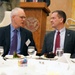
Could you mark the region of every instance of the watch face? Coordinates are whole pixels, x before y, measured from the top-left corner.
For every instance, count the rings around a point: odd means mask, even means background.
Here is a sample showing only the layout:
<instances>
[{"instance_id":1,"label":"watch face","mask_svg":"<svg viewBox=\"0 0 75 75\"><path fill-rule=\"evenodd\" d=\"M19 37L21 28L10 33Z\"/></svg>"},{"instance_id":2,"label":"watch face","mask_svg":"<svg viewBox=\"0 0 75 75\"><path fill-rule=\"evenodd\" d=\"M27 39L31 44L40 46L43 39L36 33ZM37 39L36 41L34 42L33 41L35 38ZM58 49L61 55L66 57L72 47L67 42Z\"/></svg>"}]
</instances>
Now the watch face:
<instances>
[{"instance_id":1,"label":"watch face","mask_svg":"<svg viewBox=\"0 0 75 75\"><path fill-rule=\"evenodd\" d=\"M39 22L36 18L32 17L28 17L26 20L25 28L33 32L37 30L39 27Z\"/></svg>"}]
</instances>

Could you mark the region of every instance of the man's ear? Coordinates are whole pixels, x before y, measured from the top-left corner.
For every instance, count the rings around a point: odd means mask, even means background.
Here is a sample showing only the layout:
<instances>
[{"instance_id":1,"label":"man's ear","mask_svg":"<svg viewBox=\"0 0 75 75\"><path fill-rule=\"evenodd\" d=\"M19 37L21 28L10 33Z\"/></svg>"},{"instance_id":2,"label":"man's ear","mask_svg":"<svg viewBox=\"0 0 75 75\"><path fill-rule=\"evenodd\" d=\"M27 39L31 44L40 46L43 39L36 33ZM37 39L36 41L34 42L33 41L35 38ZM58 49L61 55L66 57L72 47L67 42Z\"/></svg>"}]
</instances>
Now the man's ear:
<instances>
[{"instance_id":1,"label":"man's ear","mask_svg":"<svg viewBox=\"0 0 75 75\"><path fill-rule=\"evenodd\" d=\"M63 18L60 18L60 22L63 22Z\"/></svg>"}]
</instances>

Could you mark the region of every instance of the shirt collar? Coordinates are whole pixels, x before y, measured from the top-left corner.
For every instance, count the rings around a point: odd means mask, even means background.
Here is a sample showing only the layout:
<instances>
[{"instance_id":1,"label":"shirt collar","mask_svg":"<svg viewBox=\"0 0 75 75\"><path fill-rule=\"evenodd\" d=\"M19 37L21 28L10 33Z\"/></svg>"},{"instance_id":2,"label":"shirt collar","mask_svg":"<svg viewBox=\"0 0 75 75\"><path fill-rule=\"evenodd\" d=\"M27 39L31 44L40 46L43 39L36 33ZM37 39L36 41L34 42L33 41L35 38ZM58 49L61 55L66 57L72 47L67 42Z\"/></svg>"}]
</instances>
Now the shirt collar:
<instances>
[{"instance_id":1,"label":"shirt collar","mask_svg":"<svg viewBox=\"0 0 75 75\"><path fill-rule=\"evenodd\" d=\"M12 25L11 23L10 27L12 32L16 29L12 26ZM20 31L20 28L18 28L17 31Z\"/></svg>"},{"instance_id":2,"label":"shirt collar","mask_svg":"<svg viewBox=\"0 0 75 75\"><path fill-rule=\"evenodd\" d=\"M65 31L67 29L65 27L63 28L59 31L61 33ZM59 30L56 30L56 34L58 31Z\"/></svg>"}]
</instances>

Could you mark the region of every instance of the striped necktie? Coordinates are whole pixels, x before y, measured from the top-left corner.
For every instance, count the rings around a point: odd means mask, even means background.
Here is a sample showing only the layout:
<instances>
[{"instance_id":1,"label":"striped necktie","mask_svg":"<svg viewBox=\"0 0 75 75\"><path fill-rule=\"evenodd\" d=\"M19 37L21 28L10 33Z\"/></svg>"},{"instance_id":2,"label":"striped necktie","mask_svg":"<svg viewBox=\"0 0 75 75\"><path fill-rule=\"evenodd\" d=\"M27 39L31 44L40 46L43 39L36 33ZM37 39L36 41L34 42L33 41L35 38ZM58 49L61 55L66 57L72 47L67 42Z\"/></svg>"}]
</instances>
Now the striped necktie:
<instances>
[{"instance_id":1,"label":"striped necktie","mask_svg":"<svg viewBox=\"0 0 75 75\"><path fill-rule=\"evenodd\" d=\"M18 31L16 29L12 32L14 32L14 35L13 35L11 44L10 49L10 55L13 55L14 52L17 52L17 41L18 41L17 37L17 33Z\"/></svg>"}]
</instances>

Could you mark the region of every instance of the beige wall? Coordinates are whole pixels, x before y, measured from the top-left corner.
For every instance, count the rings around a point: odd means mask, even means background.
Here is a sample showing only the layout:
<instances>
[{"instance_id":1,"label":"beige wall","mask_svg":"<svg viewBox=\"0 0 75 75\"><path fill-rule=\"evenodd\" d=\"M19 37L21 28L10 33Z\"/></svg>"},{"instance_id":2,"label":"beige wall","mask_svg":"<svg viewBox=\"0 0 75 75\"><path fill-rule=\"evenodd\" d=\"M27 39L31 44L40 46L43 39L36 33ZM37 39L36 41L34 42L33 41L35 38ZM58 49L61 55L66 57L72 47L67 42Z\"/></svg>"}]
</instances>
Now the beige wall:
<instances>
[{"instance_id":1,"label":"beige wall","mask_svg":"<svg viewBox=\"0 0 75 75\"><path fill-rule=\"evenodd\" d=\"M73 11L75 8L75 0L51 0L51 4L48 8L52 11L59 9L65 11L67 15L67 19L68 18L72 17L75 15ZM48 16L47 21L46 30L48 31L52 30L51 24L50 23L50 19L49 21L50 17L51 16ZM68 27L70 25L65 25ZM73 10L72 8L73 6ZM72 5L72 3L73 3L73 4ZM70 23L69 22L69 24L70 24ZM74 18L75 18L75 17L74 17Z\"/></svg>"},{"instance_id":2,"label":"beige wall","mask_svg":"<svg viewBox=\"0 0 75 75\"><path fill-rule=\"evenodd\" d=\"M72 0L72 17L71 18L75 20L75 0ZM75 22L71 21L72 22L70 23L75 25Z\"/></svg>"}]
</instances>

